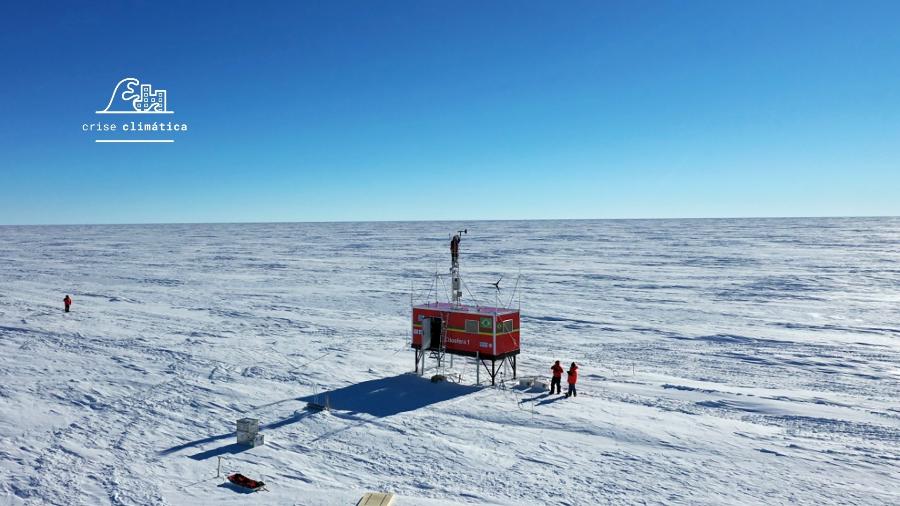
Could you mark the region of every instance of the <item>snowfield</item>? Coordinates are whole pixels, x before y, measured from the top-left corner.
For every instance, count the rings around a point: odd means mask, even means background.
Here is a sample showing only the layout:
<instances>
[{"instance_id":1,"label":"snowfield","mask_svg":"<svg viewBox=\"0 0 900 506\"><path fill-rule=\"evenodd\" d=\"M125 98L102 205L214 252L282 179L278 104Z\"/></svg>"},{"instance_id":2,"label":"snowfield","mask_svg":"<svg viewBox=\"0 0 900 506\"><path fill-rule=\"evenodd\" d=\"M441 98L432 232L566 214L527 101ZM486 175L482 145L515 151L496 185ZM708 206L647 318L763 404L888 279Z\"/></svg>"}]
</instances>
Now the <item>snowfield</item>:
<instances>
[{"instance_id":1,"label":"snowfield","mask_svg":"<svg viewBox=\"0 0 900 506\"><path fill-rule=\"evenodd\" d=\"M291 504L353 506L365 491L394 491L397 505L782 504L899 504L900 488L900 218L850 219L671 220L0 227L0 504L103 505ZM512 387L476 387L474 362L454 358L454 374L463 381L435 384L414 375L409 339L410 289L416 302L424 301L433 273L449 269L448 232L468 226L460 251L464 281L480 303L494 303L492 283L501 275L506 299L519 272L523 273L520 376L547 375L553 360L580 363L579 397L572 399ZM241 417L258 417L267 445L249 449L235 444L234 423ZM270 491L244 494L215 477L220 456L223 470L265 480ZM328 398L331 411L307 410L307 402ZM61 310L67 292L74 300L71 314Z\"/></svg>"}]
</instances>

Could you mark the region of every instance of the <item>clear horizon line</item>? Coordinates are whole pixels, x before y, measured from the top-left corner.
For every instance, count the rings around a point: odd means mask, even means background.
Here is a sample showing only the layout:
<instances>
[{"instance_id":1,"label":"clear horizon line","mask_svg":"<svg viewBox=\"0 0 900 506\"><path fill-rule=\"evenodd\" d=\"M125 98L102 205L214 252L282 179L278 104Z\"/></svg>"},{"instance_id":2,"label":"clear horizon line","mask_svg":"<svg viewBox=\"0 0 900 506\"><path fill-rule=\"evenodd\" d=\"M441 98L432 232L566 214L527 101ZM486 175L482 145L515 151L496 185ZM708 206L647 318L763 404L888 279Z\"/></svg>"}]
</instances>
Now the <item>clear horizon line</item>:
<instances>
[{"instance_id":1,"label":"clear horizon line","mask_svg":"<svg viewBox=\"0 0 900 506\"><path fill-rule=\"evenodd\" d=\"M661 221L706 220L770 220L793 219L857 219L900 218L900 215L823 215L819 216L733 216L711 217L679 217L657 218L531 218L509 219L453 219L359 220L329 220L309 221L295 220L273 221L220 221L198 222L183 221L159 222L134 222L80 223L62 223L0 224L0 227L43 226L132 226L155 225L232 225L301 224L330 224L353 223L421 223L425 222L448 223L471 222L510 222L533 221Z\"/></svg>"},{"instance_id":2,"label":"clear horizon line","mask_svg":"<svg viewBox=\"0 0 900 506\"><path fill-rule=\"evenodd\" d=\"M174 139L95 139L95 143L174 143Z\"/></svg>"}]
</instances>

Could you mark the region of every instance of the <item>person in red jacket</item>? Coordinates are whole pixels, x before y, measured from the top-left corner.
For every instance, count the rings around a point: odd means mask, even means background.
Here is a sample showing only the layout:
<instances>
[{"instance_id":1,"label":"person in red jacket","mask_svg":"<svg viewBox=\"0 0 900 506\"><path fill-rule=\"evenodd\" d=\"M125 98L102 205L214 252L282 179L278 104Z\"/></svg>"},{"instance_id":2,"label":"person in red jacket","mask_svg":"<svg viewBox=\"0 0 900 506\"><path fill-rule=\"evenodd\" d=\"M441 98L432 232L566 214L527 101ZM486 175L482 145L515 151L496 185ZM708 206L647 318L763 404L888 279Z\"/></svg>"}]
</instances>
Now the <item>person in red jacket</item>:
<instances>
[{"instance_id":1,"label":"person in red jacket","mask_svg":"<svg viewBox=\"0 0 900 506\"><path fill-rule=\"evenodd\" d=\"M553 374L550 387L550 394L554 394L554 386L555 388L555 393L561 394L561 377L564 370L560 364L558 359L551 368L552 374Z\"/></svg>"},{"instance_id":2,"label":"person in red jacket","mask_svg":"<svg viewBox=\"0 0 900 506\"><path fill-rule=\"evenodd\" d=\"M568 371L568 391L566 395L565 395L567 399L570 396L577 396L577 392L575 386L577 381L578 369L577 365L573 362L570 367Z\"/></svg>"},{"instance_id":3,"label":"person in red jacket","mask_svg":"<svg viewBox=\"0 0 900 506\"><path fill-rule=\"evenodd\" d=\"M72 301L71 297L67 294L64 299L63 298L65 312L69 312Z\"/></svg>"}]
</instances>

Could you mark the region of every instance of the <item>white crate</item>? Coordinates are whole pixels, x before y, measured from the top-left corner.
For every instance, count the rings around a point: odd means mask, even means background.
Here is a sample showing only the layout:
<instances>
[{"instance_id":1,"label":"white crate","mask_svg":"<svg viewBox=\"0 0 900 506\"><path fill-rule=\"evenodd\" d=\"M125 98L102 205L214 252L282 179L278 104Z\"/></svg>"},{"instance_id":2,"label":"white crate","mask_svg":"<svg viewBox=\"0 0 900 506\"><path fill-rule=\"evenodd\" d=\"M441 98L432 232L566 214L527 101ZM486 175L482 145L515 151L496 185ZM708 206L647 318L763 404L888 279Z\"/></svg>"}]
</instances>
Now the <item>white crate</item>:
<instances>
[{"instance_id":1,"label":"white crate","mask_svg":"<svg viewBox=\"0 0 900 506\"><path fill-rule=\"evenodd\" d=\"M256 433L259 429L259 420L254 418L245 418L237 420L237 431L240 432Z\"/></svg>"},{"instance_id":2,"label":"white crate","mask_svg":"<svg viewBox=\"0 0 900 506\"><path fill-rule=\"evenodd\" d=\"M254 438L249 444L253 447L261 446L265 444L264 435L260 434L257 434Z\"/></svg>"},{"instance_id":3,"label":"white crate","mask_svg":"<svg viewBox=\"0 0 900 506\"><path fill-rule=\"evenodd\" d=\"M236 435L237 437L237 443L242 444L251 444L256 436L257 437L258 433L256 432L237 431Z\"/></svg>"}]
</instances>

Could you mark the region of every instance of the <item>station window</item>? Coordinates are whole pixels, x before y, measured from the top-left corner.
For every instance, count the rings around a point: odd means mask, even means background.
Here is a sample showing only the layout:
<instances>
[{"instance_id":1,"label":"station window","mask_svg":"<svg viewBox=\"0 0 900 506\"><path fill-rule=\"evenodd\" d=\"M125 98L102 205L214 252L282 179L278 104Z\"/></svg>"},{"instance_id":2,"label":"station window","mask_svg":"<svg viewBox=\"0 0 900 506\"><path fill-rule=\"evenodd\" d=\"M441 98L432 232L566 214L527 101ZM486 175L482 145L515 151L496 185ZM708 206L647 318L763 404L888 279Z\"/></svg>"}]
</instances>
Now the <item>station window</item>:
<instances>
[{"instance_id":1,"label":"station window","mask_svg":"<svg viewBox=\"0 0 900 506\"><path fill-rule=\"evenodd\" d=\"M478 333L479 324L478 320L466 320L465 325L465 332L468 333Z\"/></svg>"},{"instance_id":2,"label":"station window","mask_svg":"<svg viewBox=\"0 0 900 506\"><path fill-rule=\"evenodd\" d=\"M501 323L501 330L499 330L503 333L508 333L513 331L513 320L506 320Z\"/></svg>"}]
</instances>

